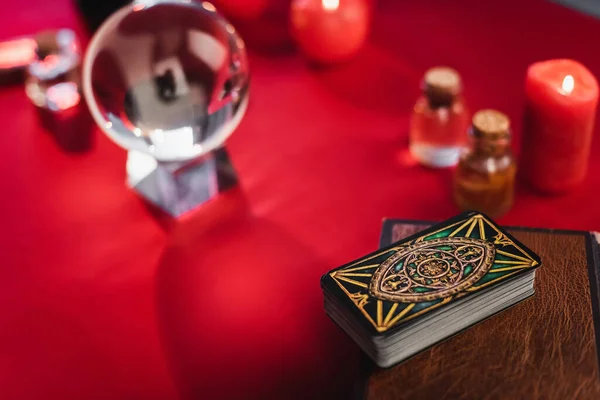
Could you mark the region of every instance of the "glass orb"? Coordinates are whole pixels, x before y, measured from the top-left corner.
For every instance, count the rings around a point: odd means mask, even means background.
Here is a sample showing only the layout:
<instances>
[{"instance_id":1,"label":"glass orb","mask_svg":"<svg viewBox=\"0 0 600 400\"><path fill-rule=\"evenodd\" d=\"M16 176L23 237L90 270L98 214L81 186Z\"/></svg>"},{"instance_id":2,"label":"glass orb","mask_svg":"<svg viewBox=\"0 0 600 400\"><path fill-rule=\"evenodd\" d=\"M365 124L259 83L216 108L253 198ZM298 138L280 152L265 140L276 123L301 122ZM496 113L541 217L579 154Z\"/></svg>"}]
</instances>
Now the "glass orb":
<instances>
[{"instance_id":1,"label":"glass orb","mask_svg":"<svg viewBox=\"0 0 600 400\"><path fill-rule=\"evenodd\" d=\"M93 38L85 55L82 80L84 95L95 121L108 136L123 148L148 154L160 161L184 161L194 159L222 146L238 125L247 107L249 90L249 68L244 43L235 30L215 9L211 3L180 0L137 1L117 11L102 25Z\"/></svg>"}]
</instances>

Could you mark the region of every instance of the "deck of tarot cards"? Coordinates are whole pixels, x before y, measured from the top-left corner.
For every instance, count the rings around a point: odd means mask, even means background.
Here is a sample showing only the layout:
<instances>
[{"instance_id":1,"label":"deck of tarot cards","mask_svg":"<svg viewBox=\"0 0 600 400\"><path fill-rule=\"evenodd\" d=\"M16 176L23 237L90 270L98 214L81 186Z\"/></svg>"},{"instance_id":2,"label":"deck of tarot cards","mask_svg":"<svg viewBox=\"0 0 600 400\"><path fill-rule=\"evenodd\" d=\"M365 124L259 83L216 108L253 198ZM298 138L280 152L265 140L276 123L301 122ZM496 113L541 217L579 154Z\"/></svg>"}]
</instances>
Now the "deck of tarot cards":
<instances>
[{"instance_id":1,"label":"deck of tarot cards","mask_svg":"<svg viewBox=\"0 0 600 400\"><path fill-rule=\"evenodd\" d=\"M333 270L322 276L321 283L324 294L325 311L363 350L379 367L389 367L533 295L534 287L535 269L541 265L539 257L501 229L485 215L471 212L465 213Z\"/></svg>"}]
</instances>

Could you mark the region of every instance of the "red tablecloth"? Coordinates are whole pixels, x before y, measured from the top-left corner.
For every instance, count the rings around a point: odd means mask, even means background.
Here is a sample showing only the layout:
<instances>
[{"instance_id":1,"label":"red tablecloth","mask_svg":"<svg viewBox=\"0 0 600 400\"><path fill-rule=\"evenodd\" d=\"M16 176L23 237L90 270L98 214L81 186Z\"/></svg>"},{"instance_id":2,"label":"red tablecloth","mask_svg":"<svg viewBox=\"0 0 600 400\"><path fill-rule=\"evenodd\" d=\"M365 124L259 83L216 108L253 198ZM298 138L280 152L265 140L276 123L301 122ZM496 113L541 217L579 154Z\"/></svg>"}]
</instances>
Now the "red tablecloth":
<instances>
[{"instance_id":1,"label":"red tablecloth","mask_svg":"<svg viewBox=\"0 0 600 400\"><path fill-rule=\"evenodd\" d=\"M463 74L470 108L493 107L506 111L515 123L515 135L519 137L525 67L538 59L574 57L600 76L600 53L597 49L600 21L543 1L487 1L379 0L370 41L358 59L337 68L314 70L297 53L256 47L251 56L253 77L251 109L230 142L230 151L241 177L241 186L175 225L162 223L125 185L125 153L97 131L94 149L77 155L62 151L41 126L21 87L0 88L0 180L2 191L0 199L0 393L2 399L170 399L182 394L199 399L347 398L357 366L358 348L324 315L318 277L326 271L376 248L382 217L444 219L457 213L449 192L450 172L425 169L412 163L406 152L408 118L423 70L437 64L453 65ZM542 197L520 187L515 207L500 223L555 228L600 229L600 210L594 208L600 192L600 140L595 140L588 178L582 187L563 197ZM52 27L79 27L74 6L67 0L2 3L0 37L4 38ZM280 31L264 24L265 31L277 36Z\"/></svg>"}]
</instances>

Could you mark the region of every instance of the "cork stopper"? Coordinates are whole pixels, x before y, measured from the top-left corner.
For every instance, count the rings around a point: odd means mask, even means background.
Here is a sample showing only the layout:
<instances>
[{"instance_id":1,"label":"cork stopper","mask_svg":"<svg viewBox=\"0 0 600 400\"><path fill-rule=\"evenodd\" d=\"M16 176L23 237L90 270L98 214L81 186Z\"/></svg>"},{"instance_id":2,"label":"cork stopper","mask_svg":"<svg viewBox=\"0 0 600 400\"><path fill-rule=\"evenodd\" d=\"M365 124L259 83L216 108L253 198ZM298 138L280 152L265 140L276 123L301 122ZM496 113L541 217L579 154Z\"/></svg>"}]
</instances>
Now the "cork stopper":
<instances>
[{"instance_id":1,"label":"cork stopper","mask_svg":"<svg viewBox=\"0 0 600 400\"><path fill-rule=\"evenodd\" d=\"M460 94L462 88L460 76L456 70L448 67L435 67L428 70L425 74L423 81L423 92L433 107L447 106L453 103L455 97Z\"/></svg>"},{"instance_id":2,"label":"cork stopper","mask_svg":"<svg viewBox=\"0 0 600 400\"><path fill-rule=\"evenodd\" d=\"M478 111L472 118L472 132L475 137L483 138L493 140L497 139L510 138L510 119L504 114L498 111L490 109Z\"/></svg>"}]
</instances>

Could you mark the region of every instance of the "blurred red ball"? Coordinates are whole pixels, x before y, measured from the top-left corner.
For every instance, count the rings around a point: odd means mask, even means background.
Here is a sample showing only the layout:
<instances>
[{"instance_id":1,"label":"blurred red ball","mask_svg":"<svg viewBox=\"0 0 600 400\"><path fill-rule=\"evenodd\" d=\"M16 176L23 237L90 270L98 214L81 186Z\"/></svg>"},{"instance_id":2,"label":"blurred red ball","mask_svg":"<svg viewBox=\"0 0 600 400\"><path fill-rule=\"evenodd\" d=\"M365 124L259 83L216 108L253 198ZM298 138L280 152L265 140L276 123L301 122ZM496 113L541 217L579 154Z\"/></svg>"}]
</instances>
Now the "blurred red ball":
<instances>
[{"instance_id":1,"label":"blurred red ball","mask_svg":"<svg viewBox=\"0 0 600 400\"><path fill-rule=\"evenodd\" d=\"M262 15L267 8L269 0L214 0L213 2L216 8L225 16L234 20L243 20L241 21L256 19Z\"/></svg>"},{"instance_id":2,"label":"blurred red ball","mask_svg":"<svg viewBox=\"0 0 600 400\"><path fill-rule=\"evenodd\" d=\"M291 4L291 24L292 34L300 47L307 56L313 60L322 63L332 63L345 60L355 55L365 43L369 31L370 15L370 3L366 0L293 0Z\"/></svg>"}]
</instances>

